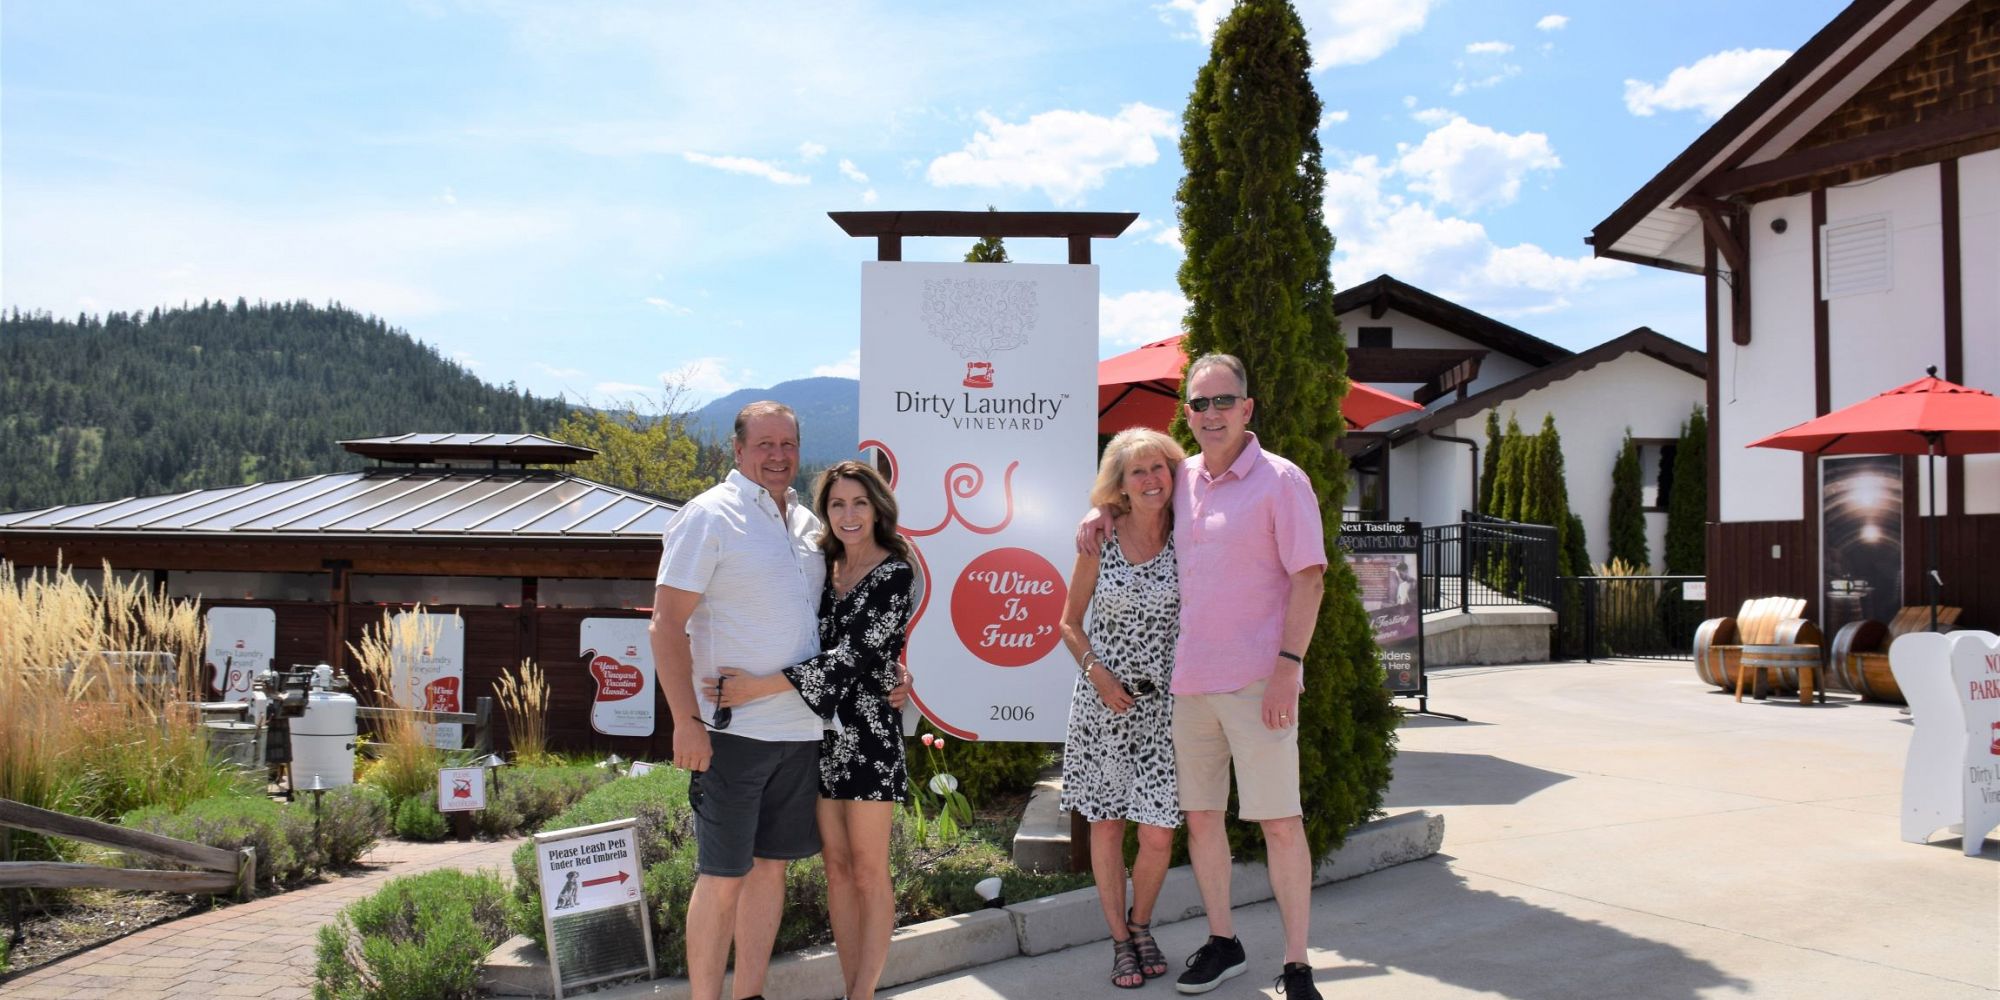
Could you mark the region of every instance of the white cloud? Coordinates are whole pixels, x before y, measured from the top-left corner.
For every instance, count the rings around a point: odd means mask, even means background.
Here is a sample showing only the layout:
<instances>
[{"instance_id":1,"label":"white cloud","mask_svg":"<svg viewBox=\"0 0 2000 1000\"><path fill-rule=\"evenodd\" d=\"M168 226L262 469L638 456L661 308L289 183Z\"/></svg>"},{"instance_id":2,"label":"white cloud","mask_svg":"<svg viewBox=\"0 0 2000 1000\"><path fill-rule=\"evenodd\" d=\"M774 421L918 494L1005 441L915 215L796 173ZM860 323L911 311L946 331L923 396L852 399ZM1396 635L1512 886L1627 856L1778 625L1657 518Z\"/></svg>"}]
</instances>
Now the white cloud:
<instances>
[{"instance_id":1,"label":"white cloud","mask_svg":"<svg viewBox=\"0 0 2000 1000\"><path fill-rule=\"evenodd\" d=\"M1422 29L1435 0L1310 0L1299 7L1300 18L1306 28L1316 70L1339 66L1365 64L1387 53L1406 36ZM1183 17L1192 37L1210 45L1220 23L1233 8L1235 0L1170 0L1161 10L1169 23L1179 25Z\"/></svg>"},{"instance_id":2,"label":"white cloud","mask_svg":"<svg viewBox=\"0 0 2000 1000\"><path fill-rule=\"evenodd\" d=\"M643 299L645 304L670 314L684 316L692 314L693 310L661 297L650 296Z\"/></svg>"},{"instance_id":3,"label":"white cloud","mask_svg":"<svg viewBox=\"0 0 2000 1000\"><path fill-rule=\"evenodd\" d=\"M856 166L851 160L843 159L838 162L838 169L842 176L851 181L864 185L869 183L869 177Z\"/></svg>"},{"instance_id":4,"label":"white cloud","mask_svg":"<svg viewBox=\"0 0 2000 1000\"><path fill-rule=\"evenodd\" d=\"M759 177L781 185L802 185L810 183L809 177L786 171L768 162L746 157L732 156L716 156L694 152L685 152L682 157L688 162L729 172Z\"/></svg>"},{"instance_id":5,"label":"white cloud","mask_svg":"<svg viewBox=\"0 0 2000 1000\"><path fill-rule=\"evenodd\" d=\"M1319 128L1323 129L1332 124L1346 123L1350 117L1350 111L1343 109L1325 112L1319 123Z\"/></svg>"},{"instance_id":6,"label":"white cloud","mask_svg":"<svg viewBox=\"0 0 2000 1000\"><path fill-rule=\"evenodd\" d=\"M585 374L581 369L557 367L544 362L534 362L534 367L550 377L558 379L568 379L581 377Z\"/></svg>"},{"instance_id":7,"label":"white cloud","mask_svg":"<svg viewBox=\"0 0 2000 1000\"><path fill-rule=\"evenodd\" d=\"M627 397L631 396L648 397L659 390L657 386L648 386L612 381L596 383L591 389L594 397Z\"/></svg>"},{"instance_id":8,"label":"white cloud","mask_svg":"<svg viewBox=\"0 0 2000 1000\"><path fill-rule=\"evenodd\" d=\"M697 405L732 392L747 385L754 374L750 370L732 367L724 357L702 357L687 362L682 367L661 372L659 378L663 384L680 386L690 398L690 402Z\"/></svg>"},{"instance_id":9,"label":"white cloud","mask_svg":"<svg viewBox=\"0 0 2000 1000\"><path fill-rule=\"evenodd\" d=\"M483 362L476 359L467 351L455 351L452 356L452 360L469 371L483 367Z\"/></svg>"},{"instance_id":10,"label":"white cloud","mask_svg":"<svg viewBox=\"0 0 2000 1000\"><path fill-rule=\"evenodd\" d=\"M1416 147L1401 146L1396 168L1409 177L1411 190L1430 195L1435 202L1468 211L1508 204L1517 198L1523 178L1532 171L1554 170L1561 165L1545 134L1534 132L1506 134L1456 117L1431 132Z\"/></svg>"},{"instance_id":11,"label":"white cloud","mask_svg":"<svg viewBox=\"0 0 2000 1000\"><path fill-rule=\"evenodd\" d=\"M1450 90L1451 96L1461 96L1471 90L1489 88L1497 85L1521 73L1521 66L1506 64L1483 76L1473 77L1462 77L1454 83Z\"/></svg>"},{"instance_id":12,"label":"white cloud","mask_svg":"<svg viewBox=\"0 0 2000 1000\"><path fill-rule=\"evenodd\" d=\"M962 149L931 161L926 176L934 186L965 186L1018 189L1039 188L1058 206L1079 201L1085 192L1101 187L1108 173L1119 168L1153 165L1159 158L1158 139L1175 136L1178 127L1172 113L1139 103L1127 105L1112 119L1085 112L1058 110L1039 113L1020 124L1005 122L984 111L978 115L982 128Z\"/></svg>"},{"instance_id":13,"label":"white cloud","mask_svg":"<svg viewBox=\"0 0 2000 1000\"><path fill-rule=\"evenodd\" d=\"M1625 80L1625 105L1633 115L1650 116L1661 110L1673 111L1695 109L1708 119L1718 118L1792 55L1788 51L1768 49L1731 49L1705 57L1689 66L1675 68L1659 85L1633 79Z\"/></svg>"},{"instance_id":14,"label":"white cloud","mask_svg":"<svg viewBox=\"0 0 2000 1000\"><path fill-rule=\"evenodd\" d=\"M1127 348L1180 334L1188 303L1177 291L1134 291L1118 296L1100 296L1100 343L1123 348Z\"/></svg>"},{"instance_id":15,"label":"white cloud","mask_svg":"<svg viewBox=\"0 0 2000 1000\"><path fill-rule=\"evenodd\" d=\"M1535 26L1539 31L1550 32L1560 30L1567 26L1569 19L1566 15L1550 14L1544 16L1537 21Z\"/></svg>"},{"instance_id":16,"label":"white cloud","mask_svg":"<svg viewBox=\"0 0 2000 1000\"><path fill-rule=\"evenodd\" d=\"M1411 117L1419 123L1432 126L1436 126L1452 120L1456 116L1454 112L1444 108L1433 107L1414 111Z\"/></svg>"},{"instance_id":17,"label":"white cloud","mask_svg":"<svg viewBox=\"0 0 2000 1000\"><path fill-rule=\"evenodd\" d=\"M827 147L822 144L808 140L800 144L798 151L800 158L807 162L815 161L827 152Z\"/></svg>"},{"instance_id":18,"label":"white cloud","mask_svg":"<svg viewBox=\"0 0 2000 1000\"><path fill-rule=\"evenodd\" d=\"M1435 208L1389 190L1398 170L1374 156L1361 156L1329 167L1323 215L1337 242L1331 269L1337 286L1347 287L1385 273L1473 309L1504 317L1549 312L1569 307L1569 296L1603 281L1628 277L1639 269L1635 266L1585 255L1573 258L1551 254L1534 244L1497 245L1480 223L1438 214Z\"/></svg>"},{"instance_id":19,"label":"white cloud","mask_svg":"<svg viewBox=\"0 0 2000 1000\"><path fill-rule=\"evenodd\" d=\"M815 366L810 373L816 377L834 377L858 379L860 371L860 352L858 348L834 363Z\"/></svg>"},{"instance_id":20,"label":"white cloud","mask_svg":"<svg viewBox=\"0 0 2000 1000\"><path fill-rule=\"evenodd\" d=\"M1149 241L1160 245L1172 247L1178 251L1185 251L1178 226L1168 226L1149 238Z\"/></svg>"},{"instance_id":21,"label":"white cloud","mask_svg":"<svg viewBox=\"0 0 2000 1000\"><path fill-rule=\"evenodd\" d=\"M863 192L862 197L863 204L875 204L879 197L877 192L874 188L869 188Z\"/></svg>"},{"instance_id":22,"label":"white cloud","mask_svg":"<svg viewBox=\"0 0 2000 1000\"><path fill-rule=\"evenodd\" d=\"M1406 36L1422 29L1434 0L1332 0L1331 3L1311 4L1302 13L1312 44L1316 68L1365 64L1385 54Z\"/></svg>"},{"instance_id":23,"label":"white cloud","mask_svg":"<svg viewBox=\"0 0 2000 1000\"><path fill-rule=\"evenodd\" d=\"M1465 49L1466 54L1481 55L1503 55L1513 51L1514 45L1503 41L1486 41L1468 44Z\"/></svg>"},{"instance_id":24,"label":"white cloud","mask_svg":"<svg viewBox=\"0 0 2000 1000\"><path fill-rule=\"evenodd\" d=\"M459 202L452 187L447 186L439 197L439 201L443 204L449 206L454 206Z\"/></svg>"}]
</instances>

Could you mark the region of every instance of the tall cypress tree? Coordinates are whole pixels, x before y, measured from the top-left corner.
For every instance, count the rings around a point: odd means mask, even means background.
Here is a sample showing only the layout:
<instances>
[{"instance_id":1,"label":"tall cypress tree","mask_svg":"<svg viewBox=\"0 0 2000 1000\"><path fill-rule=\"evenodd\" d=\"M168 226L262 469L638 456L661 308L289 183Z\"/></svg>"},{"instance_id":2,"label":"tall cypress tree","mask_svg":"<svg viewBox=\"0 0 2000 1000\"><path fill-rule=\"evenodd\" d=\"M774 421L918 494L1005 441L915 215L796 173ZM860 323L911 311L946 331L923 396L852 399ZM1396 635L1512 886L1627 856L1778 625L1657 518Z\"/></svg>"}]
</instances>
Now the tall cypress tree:
<instances>
[{"instance_id":1,"label":"tall cypress tree","mask_svg":"<svg viewBox=\"0 0 2000 1000\"><path fill-rule=\"evenodd\" d=\"M1002 237L988 236L979 239L968 252L964 258L964 262L987 263L1007 263L1009 260ZM989 212L997 212L997 208L989 204Z\"/></svg>"},{"instance_id":2,"label":"tall cypress tree","mask_svg":"<svg viewBox=\"0 0 2000 1000\"><path fill-rule=\"evenodd\" d=\"M1641 450L1628 427L1612 472L1612 486L1608 513L1608 559L1621 559L1632 567L1642 570L1650 565L1650 561L1642 499Z\"/></svg>"},{"instance_id":3,"label":"tall cypress tree","mask_svg":"<svg viewBox=\"0 0 2000 1000\"><path fill-rule=\"evenodd\" d=\"M1339 405L1347 390L1344 348L1335 313L1329 266L1334 241L1322 218L1324 171L1317 133L1322 107L1309 78L1311 57L1298 15L1286 0L1242 0L1219 27L1184 114L1181 147L1186 173L1176 197L1185 256L1178 278L1188 302L1186 350L1190 358L1217 351L1235 354L1246 364L1259 407L1253 427L1264 447L1297 463L1316 486L1328 545L1337 537L1346 488L1346 465L1335 444L1343 429ZM1340 844L1346 831L1379 810L1390 778L1396 723L1354 577L1338 557L1330 559L1325 596L1306 661L1298 740L1307 836L1315 857ZM1236 824L1231 841L1246 852L1262 855L1254 824ZM1183 411L1174 421L1175 434L1191 444Z\"/></svg>"},{"instance_id":4,"label":"tall cypress tree","mask_svg":"<svg viewBox=\"0 0 2000 1000\"><path fill-rule=\"evenodd\" d=\"M1705 411L1697 405L1684 425L1676 447L1672 481L1668 498L1668 517L1665 547L1665 572L1674 575L1701 575L1705 573L1705 528L1707 509L1707 453L1708 447Z\"/></svg>"},{"instance_id":5,"label":"tall cypress tree","mask_svg":"<svg viewBox=\"0 0 2000 1000\"><path fill-rule=\"evenodd\" d=\"M1497 409L1488 410L1486 422L1486 449L1482 459L1481 481L1476 502L1477 512L1484 514L1492 514L1495 483L1500 466L1503 439Z\"/></svg>"}]
</instances>

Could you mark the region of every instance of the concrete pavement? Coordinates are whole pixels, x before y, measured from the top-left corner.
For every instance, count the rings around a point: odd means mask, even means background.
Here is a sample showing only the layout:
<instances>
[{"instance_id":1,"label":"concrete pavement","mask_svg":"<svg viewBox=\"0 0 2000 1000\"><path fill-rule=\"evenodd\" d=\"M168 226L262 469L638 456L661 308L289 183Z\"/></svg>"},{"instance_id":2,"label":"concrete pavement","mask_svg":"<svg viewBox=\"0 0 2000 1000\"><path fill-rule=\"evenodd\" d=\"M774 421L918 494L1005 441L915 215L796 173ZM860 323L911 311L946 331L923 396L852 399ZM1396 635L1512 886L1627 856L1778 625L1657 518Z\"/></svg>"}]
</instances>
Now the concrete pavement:
<instances>
[{"instance_id":1,"label":"concrete pavement","mask_svg":"<svg viewBox=\"0 0 2000 1000\"><path fill-rule=\"evenodd\" d=\"M1414 719L1404 728L1391 809L1423 808L1447 817L1444 847L1438 856L1315 890L1312 958L1324 993L1385 999L1470 997L1547 998L1992 998L2000 983L2000 842L1967 859L1952 837L1917 846L1898 840L1899 787L1910 723L1892 706L1862 704L1836 693L1824 707L1734 700L1698 681L1687 661L1464 668L1432 674L1432 705L1472 720ZM1010 960L888 992L909 1000L1107 997L1110 947L1099 942L1052 954ZM1251 954L1251 970L1211 996L1276 995L1278 925L1274 905L1264 902L1232 913ZM1202 919L1156 929L1176 964L1206 936ZM1171 982L1154 982L1136 995L1172 995Z\"/></svg>"}]
</instances>

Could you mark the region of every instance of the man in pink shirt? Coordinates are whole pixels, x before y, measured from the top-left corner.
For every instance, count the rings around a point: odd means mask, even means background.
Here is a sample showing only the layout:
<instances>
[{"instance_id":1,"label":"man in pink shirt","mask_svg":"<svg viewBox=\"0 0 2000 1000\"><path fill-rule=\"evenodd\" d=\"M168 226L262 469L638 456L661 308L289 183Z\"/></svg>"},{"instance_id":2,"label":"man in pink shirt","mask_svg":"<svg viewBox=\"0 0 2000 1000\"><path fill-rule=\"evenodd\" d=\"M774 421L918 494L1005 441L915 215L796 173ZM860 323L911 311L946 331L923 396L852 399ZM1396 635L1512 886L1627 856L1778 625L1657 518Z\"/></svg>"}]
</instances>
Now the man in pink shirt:
<instances>
[{"instance_id":1,"label":"man in pink shirt","mask_svg":"<svg viewBox=\"0 0 2000 1000\"><path fill-rule=\"evenodd\" d=\"M1255 410L1242 363L1233 356L1212 353L1193 362L1184 385L1187 419L1201 452L1183 462L1176 482L1174 539L1179 561L1181 623L1172 682L1177 781L1189 832L1189 851L1211 933L1176 983L1181 993L1204 993L1246 969L1247 955L1233 933L1230 889L1231 861L1224 817L1233 766L1238 796L1238 818L1260 823L1268 851L1268 873L1287 939L1279 982L1287 1000L1318 1000L1307 955L1312 863L1302 820L1297 739L1303 657L1314 630L1328 564L1318 503L1309 478L1292 462L1264 450L1247 426Z\"/></svg>"}]
</instances>

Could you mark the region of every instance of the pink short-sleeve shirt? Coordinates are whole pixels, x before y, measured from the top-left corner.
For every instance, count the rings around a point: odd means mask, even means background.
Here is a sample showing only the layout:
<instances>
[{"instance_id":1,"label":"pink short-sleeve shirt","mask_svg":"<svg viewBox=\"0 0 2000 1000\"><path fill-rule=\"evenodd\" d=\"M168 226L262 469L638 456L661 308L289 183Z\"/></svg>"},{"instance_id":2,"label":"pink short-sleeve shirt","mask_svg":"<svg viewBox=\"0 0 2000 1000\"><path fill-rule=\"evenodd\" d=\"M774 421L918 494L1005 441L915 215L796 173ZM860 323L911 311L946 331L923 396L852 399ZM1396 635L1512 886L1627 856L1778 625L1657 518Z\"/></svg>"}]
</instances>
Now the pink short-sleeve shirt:
<instances>
[{"instance_id":1,"label":"pink short-sleeve shirt","mask_svg":"<svg viewBox=\"0 0 2000 1000\"><path fill-rule=\"evenodd\" d=\"M1201 694L1234 691L1270 676L1275 667L1293 573L1328 563L1317 498L1308 477L1293 462L1263 451L1253 433L1242 453L1222 475L1210 477L1199 455L1189 457L1181 466L1176 482L1174 540L1178 558L1181 604L1172 689L1174 694Z\"/></svg>"}]
</instances>

